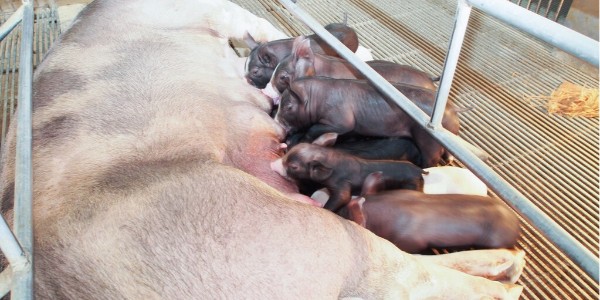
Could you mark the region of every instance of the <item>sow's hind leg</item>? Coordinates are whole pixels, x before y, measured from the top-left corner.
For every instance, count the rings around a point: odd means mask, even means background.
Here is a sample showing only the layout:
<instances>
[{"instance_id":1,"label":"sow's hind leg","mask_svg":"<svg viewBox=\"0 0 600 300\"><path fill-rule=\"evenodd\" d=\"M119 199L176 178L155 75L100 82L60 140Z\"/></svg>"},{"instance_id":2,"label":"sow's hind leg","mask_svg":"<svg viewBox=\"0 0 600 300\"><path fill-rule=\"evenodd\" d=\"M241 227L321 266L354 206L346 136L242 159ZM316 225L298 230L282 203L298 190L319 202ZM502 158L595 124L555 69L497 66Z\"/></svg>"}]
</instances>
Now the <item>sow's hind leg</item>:
<instances>
[{"instance_id":1,"label":"sow's hind leg","mask_svg":"<svg viewBox=\"0 0 600 300\"><path fill-rule=\"evenodd\" d=\"M514 249L485 249L483 250L470 250L438 255L415 255L417 258L464 272L469 274L507 283L515 283L521 275L525 265L525 251Z\"/></svg>"}]
</instances>

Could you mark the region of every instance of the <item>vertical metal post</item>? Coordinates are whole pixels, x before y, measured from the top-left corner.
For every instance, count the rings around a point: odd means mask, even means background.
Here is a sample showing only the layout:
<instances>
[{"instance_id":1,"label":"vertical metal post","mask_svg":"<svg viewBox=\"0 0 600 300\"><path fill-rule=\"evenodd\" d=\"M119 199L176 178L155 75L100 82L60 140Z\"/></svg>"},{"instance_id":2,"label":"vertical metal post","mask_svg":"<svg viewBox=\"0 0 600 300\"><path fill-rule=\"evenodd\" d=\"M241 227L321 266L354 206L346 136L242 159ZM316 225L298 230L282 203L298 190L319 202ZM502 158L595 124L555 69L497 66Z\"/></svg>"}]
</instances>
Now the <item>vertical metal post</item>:
<instances>
[{"instance_id":1,"label":"vertical metal post","mask_svg":"<svg viewBox=\"0 0 600 300\"><path fill-rule=\"evenodd\" d=\"M458 62L459 57L466 32L471 10L471 6L464 0L458 0L457 11L455 19L455 23L449 47L448 53L445 59L443 71L434 106L431 117L431 122L427 125L433 128L438 128L441 124L442 118L446 107L449 94Z\"/></svg>"},{"instance_id":2,"label":"vertical metal post","mask_svg":"<svg viewBox=\"0 0 600 300\"><path fill-rule=\"evenodd\" d=\"M23 6L22 39L21 44L19 78L19 98L17 116L17 130L15 176L14 226L14 232L22 247L28 261L24 264L18 265L11 265L14 274L11 295L12 299L33 299L33 241L32 218L32 90L33 72L32 68L33 32L34 19L33 4L31 0L23 0Z\"/></svg>"}]
</instances>

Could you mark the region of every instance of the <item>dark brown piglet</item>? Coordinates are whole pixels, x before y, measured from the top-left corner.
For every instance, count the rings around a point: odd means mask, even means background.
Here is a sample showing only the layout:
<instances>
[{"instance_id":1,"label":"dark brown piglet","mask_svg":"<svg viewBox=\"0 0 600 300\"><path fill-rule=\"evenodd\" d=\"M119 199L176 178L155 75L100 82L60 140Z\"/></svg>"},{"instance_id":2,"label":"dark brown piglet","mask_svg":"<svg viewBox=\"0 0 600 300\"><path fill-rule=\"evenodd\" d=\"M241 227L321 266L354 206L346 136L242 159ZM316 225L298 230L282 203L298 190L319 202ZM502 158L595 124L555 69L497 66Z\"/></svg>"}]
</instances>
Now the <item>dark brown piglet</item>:
<instances>
[{"instance_id":1,"label":"dark brown piglet","mask_svg":"<svg viewBox=\"0 0 600 300\"><path fill-rule=\"evenodd\" d=\"M424 129L405 112L378 92L367 82L362 80L340 79L335 79L320 77L312 77L295 80L283 94L282 99L275 118L284 128L288 134L306 129L305 140L311 141L323 134L329 132L334 132L341 135L349 133L365 136L394 137L402 137L411 138L416 144L421 154L422 162L420 166L424 168L435 166L439 163L446 150ZM427 113L431 113L435 99L435 92L425 89L403 84L393 84L396 88L415 104ZM459 130L459 117L450 103L445 109L442 122L443 127L456 135Z\"/></svg>"},{"instance_id":2,"label":"dark brown piglet","mask_svg":"<svg viewBox=\"0 0 600 300\"><path fill-rule=\"evenodd\" d=\"M246 62L246 66L245 70L247 80L253 85L259 88L264 88L271 78L274 70L280 61L291 54L294 38L283 39L262 43L257 42L250 34L246 34L243 39L251 50ZM333 23L325 26L328 31L350 49L354 52L358 47L358 38L355 31L347 25L339 23ZM314 42L311 46L313 51L327 55L337 56L337 53L317 35L314 34L307 37Z\"/></svg>"},{"instance_id":3,"label":"dark brown piglet","mask_svg":"<svg viewBox=\"0 0 600 300\"><path fill-rule=\"evenodd\" d=\"M366 177L371 173L381 171L389 179L386 183L389 188L402 188L423 191L423 174L427 173L412 163L405 161L379 160L366 160L329 147L332 143L332 139L319 138L311 144L301 143L292 149L281 159L272 162L272 169L283 176L296 180L310 180L321 184L329 190L331 195L324 207L335 212L350 202L352 193L358 193L361 188Z\"/></svg>"},{"instance_id":4,"label":"dark brown piglet","mask_svg":"<svg viewBox=\"0 0 600 300\"><path fill-rule=\"evenodd\" d=\"M375 160L397 160L408 161L418 165L421 163L421 158L420 153L414 142L406 138L383 138L361 137L354 137L340 141L337 134L333 133L323 134L321 138L328 138L336 140L333 148L364 159ZM301 193L305 195L311 195L317 190L323 187L322 185L311 181L297 181ZM298 143L293 143L293 145L288 144L289 150Z\"/></svg>"},{"instance_id":5,"label":"dark brown piglet","mask_svg":"<svg viewBox=\"0 0 600 300\"><path fill-rule=\"evenodd\" d=\"M354 137L344 139L340 139L339 135L335 133L327 133L318 138L322 139L331 140L327 143L333 144L333 148L340 150L344 152L364 159L375 160L398 160L409 161L419 166L421 159L419 150L411 139L406 138L402 138ZM293 148L288 143L288 148Z\"/></svg>"},{"instance_id":6,"label":"dark brown piglet","mask_svg":"<svg viewBox=\"0 0 600 300\"><path fill-rule=\"evenodd\" d=\"M353 199L345 209L341 210L340 214L364 226L375 234L388 240L404 251L411 253L418 253L432 247L449 248L454 247L501 248L510 248L515 246L520 235L520 226L516 215L504 204L499 200L489 197L457 194L435 195L425 194L421 192L408 190L389 190L378 192L381 188L382 173L374 173L367 176L363 188L362 194L366 200L363 204L360 199Z\"/></svg>"}]
</instances>

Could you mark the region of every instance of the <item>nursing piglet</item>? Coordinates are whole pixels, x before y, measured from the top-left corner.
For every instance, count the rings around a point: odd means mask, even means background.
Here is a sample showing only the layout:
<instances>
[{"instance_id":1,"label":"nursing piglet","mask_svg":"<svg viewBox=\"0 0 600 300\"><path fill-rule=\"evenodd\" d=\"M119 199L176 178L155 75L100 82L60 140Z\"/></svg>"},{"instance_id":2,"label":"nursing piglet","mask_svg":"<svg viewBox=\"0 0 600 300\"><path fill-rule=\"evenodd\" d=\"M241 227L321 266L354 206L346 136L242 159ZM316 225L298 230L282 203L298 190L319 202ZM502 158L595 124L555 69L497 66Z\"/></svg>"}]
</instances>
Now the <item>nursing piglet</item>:
<instances>
[{"instance_id":1,"label":"nursing piglet","mask_svg":"<svg viewBox=\"0 0 600 300\"><path fill-rule=\"evenodd\" d=\"M409 161L419 166L421 160L420 153L415 144L410 139L404 138L377 138L367 137L346 139L341 141L337 140L337 134L333 133L326 133L319 138L322 139L330 139L333 144L333 148L364 159L375 160L398 160ZM320 184L309 180L296 181L301 194L310 195L312 199L315 192L324 187ZM445 177L440 178L439 170L436 169L435 181L438 182ZM323 191L319 195L323 195L329 198L329 192ZM322 204L326 203L326 199L321 197L318 201ZM434 190L440 190L439 183ZM428 178L424 174L425 184ZM285 146L292 149L292 146ZM428 188L424 185L424 189Z\"/></svg>"},{"instance_id":2,"label":"nursing piglet","mask_svg":"<svg viewBox=\"0 0 600 300\"><path fill-rule=\"evenodd\" d=\"M317 139L312 144L300 143L285 154L282 158L275 161L271 164L272 169L285 177L297 180L310 180L321 184L329 190L332 195L323 207L335 212L346 205L350 201L352 193L358 193L361 188L366 177L371 173L379 171L383 173L389 181L385 183L391 188L401 188L422 191L423 187L423 170L410 162L386 160L366 160L329 147L330 140Z\"/></svg>"},{"instance_id":3,"label":"nursing piglet","mask_svg":"<svg viewBox=\"0 0 600 300\"><path fill-rule=\"evenodd\" d=\"M275 104L279 104L279 97L283 92L295 79L313 76L318 76L329 77L339 79L364 79L363 75L347 61L339 58L319 54L312 50L312 44L310 39L300 36L295 39L291 55L281 60L274 71L270 81L262 91L268 96L273 99ZM408 65L403 65L392 62L378 60L365 62L389 82L403 83L433 90L437 89L431 75Z\"/></svg>"},{"instance_id":4,"label":"nursing piglet","mask_svg":"<svg viewBox=\"0 0 600 300\"><path fill-rule=\"evenodd\" d=\"M379 160L407 160L419 166L421 158L419 150L411 139L405 138L358 137L342 138L336 133L331 132L320 135L319 139L323 144L332 145L333 148L364 159ZM286 148L290 149L299 142L290 143L286 142Z\"/></svg>"},{"instance_id":5,"label":"nursing piglet","mask_svg":"<svg viewBox=\"0 0 600 300\"><path fill-rule=\"evenodd\" d=\"M294 38L283 39L262 43L257 42L250 34L246 34L243 39L251 50L246 62L246 78L250 83L258 88L264 88L269 81L275 68L282 59L290 55L293 48ZM354 53L358 47L358 37L353 29L344 24L338 23L333 23L324 27ZM337 53L317 35L314 34L307 37L315 42L311 44L315 52L333 56L337 56Z\"/></svg>"},{"instance_id":6,"label":"nursing piglet","mask_svg":"<svg viewBox=\"0 0 600 300\"><path fill-rule=\"evenodd\" d=\"M348 206L346 211L342 210L341 214L346 217L355 220L377 235L388 240L404 251L411 253L418 253L432 247L448 248L453 247L508 248L515 246L520 235L519 221L514 213L499 200L488 197L456 194L434 195L425 194L419 191L401 190L388 190L379 192L382 188L386 188L383 173L372 173L365 179L362 194L366 200L361 204L359 200L355 199Z\"/></svg>"},{"instance_id":7,"label":"nursing piglet","mask_svg":"<svg viewBox=\"0 0 600 300\"><path fill-rule=\"evenodd\" d=\"M392 103L377 91L367 81L346 79L335 79L320 77L313 77L295 80L283 94L281 103L276 114L275 118L289 134L306 129L305 141L311 141L323 134L329 132L341 134L351 133L363 136L396 137L411 138L416 144L421 154L422 161L420 166L425 168L435 166L439 163L445 153L445 149L424 129L396 104ZM435 92L425 89L402 84L393 85L409 99L428 114L432 111L435 98ZM444 111L442 122L443 127L456 135L460 128L458 115L450 103Z\"/></svg>"}]
</instances>

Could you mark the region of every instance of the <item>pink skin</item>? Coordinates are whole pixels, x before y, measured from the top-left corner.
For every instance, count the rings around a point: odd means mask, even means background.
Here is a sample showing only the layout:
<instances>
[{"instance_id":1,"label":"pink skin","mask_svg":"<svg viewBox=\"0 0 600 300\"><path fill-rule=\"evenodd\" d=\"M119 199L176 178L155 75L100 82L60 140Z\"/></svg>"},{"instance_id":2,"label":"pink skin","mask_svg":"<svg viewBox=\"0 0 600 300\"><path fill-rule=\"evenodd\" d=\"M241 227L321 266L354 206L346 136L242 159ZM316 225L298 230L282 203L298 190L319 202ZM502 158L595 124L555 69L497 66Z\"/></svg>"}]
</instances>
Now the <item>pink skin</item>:
<instances>
[{"instance_id":1,"label":"pink skin","mask_svg":"<svg viewBox=\"0 0 600 300\"><path fill-rule=\"evenodd\" d=\"M274 88L270 82L269 82L264 89L259 90L268 97L272 99L274 105L279 105L280 101L280 93Z\"/></svg>"},{"instance_id":2,"label":"pink skin","mask_svg":"<svg viewBox=\"0 0 600 300\"><path fill-rule=\"evenodd\" d=\"M281 158L278 159L272 162L271 163L270 165L272 170L276 172L283 177L287 179L290 179L287 177L287 173L283 165L282 160Z\"/></svg>"},{"instance_id":3,"label":"pink skin","mask_svg":"<svg viewBox=\"0 0 600 300\"><path fill-rule=\"evenodd\" d=\"M322 207L324 205L319 202L307 196L303 195L299 193L291 193L286 195L288 196L288 197L296 201L314 206L318 207Z\"/></svg>"}]
</instances>

